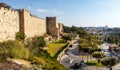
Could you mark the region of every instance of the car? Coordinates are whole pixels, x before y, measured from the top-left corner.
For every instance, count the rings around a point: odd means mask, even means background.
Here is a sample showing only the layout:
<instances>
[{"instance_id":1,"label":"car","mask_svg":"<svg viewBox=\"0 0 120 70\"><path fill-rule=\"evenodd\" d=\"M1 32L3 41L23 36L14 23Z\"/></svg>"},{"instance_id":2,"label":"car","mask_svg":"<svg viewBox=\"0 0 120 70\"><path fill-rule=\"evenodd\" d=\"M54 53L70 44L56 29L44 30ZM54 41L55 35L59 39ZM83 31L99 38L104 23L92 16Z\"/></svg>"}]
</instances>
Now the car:
<instances>
[{"instance_id":1,"label":"car","mask_svg":"<svg viewBox=\"0 0 120 70\"><path fill-rule=\"evenodd\" d=\"M84 63L84 60L81 60L81 63Z\"/></svg>"}]
</instances>

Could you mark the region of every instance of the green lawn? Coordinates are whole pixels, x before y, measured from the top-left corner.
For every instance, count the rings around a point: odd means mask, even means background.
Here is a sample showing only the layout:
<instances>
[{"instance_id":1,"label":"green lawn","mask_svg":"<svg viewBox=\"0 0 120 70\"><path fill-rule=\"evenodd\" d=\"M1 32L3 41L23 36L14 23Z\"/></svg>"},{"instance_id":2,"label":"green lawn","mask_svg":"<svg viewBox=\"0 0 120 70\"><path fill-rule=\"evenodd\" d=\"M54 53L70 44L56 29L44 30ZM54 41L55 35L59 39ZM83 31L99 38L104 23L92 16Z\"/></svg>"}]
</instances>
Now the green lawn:
<instances>
[{"instance_id":1,"label":"green lawn","mask_svg":"<svg viewBox=\"0 0 120 70\"><path fill-rule=\"evenodd\" d=\"M49 43L48 46L47 50L50 54L52 57L56 54L58 50L59 50L65 45L67 44L65 43L60 43L56 42L54 43Z\"/></svg>"},{"instance_id":2,"label":"green lawn","mask_svg":"<svg viewBox=\"0 0 120 70\"><path fill-rule=\"evenodd\" d=\"M103 67L104 67L104 65L100 63L97 62L97 60L93 60L95 61L91 61L84 63L91 66Z\"/></svg>"}]
</instances>

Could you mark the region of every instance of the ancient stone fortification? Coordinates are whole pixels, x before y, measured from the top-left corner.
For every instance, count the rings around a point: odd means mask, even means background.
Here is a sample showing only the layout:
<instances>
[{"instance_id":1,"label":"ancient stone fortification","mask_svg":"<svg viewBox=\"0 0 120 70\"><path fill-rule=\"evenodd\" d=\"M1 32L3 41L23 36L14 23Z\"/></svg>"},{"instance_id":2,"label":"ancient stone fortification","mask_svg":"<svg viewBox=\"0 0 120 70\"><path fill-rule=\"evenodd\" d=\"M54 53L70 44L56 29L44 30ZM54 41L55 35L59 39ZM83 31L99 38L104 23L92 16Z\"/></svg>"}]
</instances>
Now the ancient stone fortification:
<instances>
[{"instance_id":1,"label":"ancient stone fortification","mask_svg":"<svg viewBox=\"0 0 120 70\"><path fill-rule=\"evenodd\" d=\"M16 31L17 33L19 30L19 12L15 10L11 10L6 8L1 7L0 10L0 41L11 39L10 40L16 39L15 38Z\"/></svg>"},{"instance_id":2,"label":"ancient stone fortification","mask_svg":"<svg viewBox=\"0 0 120 70\"><path fill-rule=\"evenodd\" d=\"M56 22L56 17L46 17L46 21L47 29L47 34L52 35L54 37L60 38L59 37L63 30L62 25L62 24Z\"/></svg>"},{"instance_id":3,"label":"ancient stone fortification","mask_svg":"<svg viewBox=\"0 0 120 70\"><path fill-rule=\"evenodd\" d=\"M24 16L24 20L23 23L24 21L24 26L22 27L25 27L21 29L24 29L24 34L28 37L39 36L43 36L46 32L46 23L45 19L44 19L31 15L29 11L23 10L22 11L23 15L24 14L23 18Z\"/></svg>"},{"instance_id":4,"label":"ancient stone fortification","mask_svg":"<svg viewBox=\"0 0 120 70\"><path fill-rule=\"evenodd\" d=\"M31 15L29 11L23 9L21 10L13 10L1 7L0 10L0 41L9 40L14 40L15 38L15 34L20 31L21 32L25 34L26 36L27 37L40 36L46 33L46 21L44 19L36 17Z\"/></svg>"},{"instance_id":5,"label":"ancient stone fortification","mask_svg":"<svg viewBox=\"0 0 120 70\"><path fill-rule=\"evenodd\" d=\"M58 29L56 23L56 17L46 17L47 30L47 34L54 36L56 36L57 38L58 34Z\"/></svg>"},{"instance_id":6,"label":"ancient stone fortification","mask_svg":"<svg viewBox=\"0 0 120 70\"><path fill-rule=\"evenodd\" d=\"M46 20L32 15L29 11L22 9L14 10L1 7L0 10L0 41L9 40L14 40L15 38L15 34L20 31L21 32L25 34L27 38L30 37L38 36L42 36L46 33L47 33L52 36L55 37L59 37L60 34L62 30L62 25L57 23L56 21L56 17L46 17Z\"/></svg>"}]
</instances>

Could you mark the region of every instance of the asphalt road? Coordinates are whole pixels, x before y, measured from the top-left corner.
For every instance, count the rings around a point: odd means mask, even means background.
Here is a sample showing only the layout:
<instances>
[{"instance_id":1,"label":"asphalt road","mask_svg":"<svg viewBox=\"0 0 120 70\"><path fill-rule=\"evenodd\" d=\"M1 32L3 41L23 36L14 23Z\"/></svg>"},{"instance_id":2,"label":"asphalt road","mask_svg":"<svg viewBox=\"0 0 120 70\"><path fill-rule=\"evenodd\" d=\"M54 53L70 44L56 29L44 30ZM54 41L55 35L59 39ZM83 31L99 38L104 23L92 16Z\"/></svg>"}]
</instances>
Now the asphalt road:
<instances>
[{"instance_id":1,"label":"asphalt road","mask_svg":"<svg viewBox=\"0 0 120 70\"><path fill-rule=\"evenodd\" d=\"M66 48L67 50L63 55L60 60L60 63L65 67L70 70L78 70L76 69L71 69L71 67L75 66L73 65L77 63L80 64L83 59L82 58L80 55L79 49L78 46L78 41L79 37L78 35L75 39L75 40L72 41L72 47L68 47ZM86 66L84 64L81 65Z\"/></svg>"}]
</instances>

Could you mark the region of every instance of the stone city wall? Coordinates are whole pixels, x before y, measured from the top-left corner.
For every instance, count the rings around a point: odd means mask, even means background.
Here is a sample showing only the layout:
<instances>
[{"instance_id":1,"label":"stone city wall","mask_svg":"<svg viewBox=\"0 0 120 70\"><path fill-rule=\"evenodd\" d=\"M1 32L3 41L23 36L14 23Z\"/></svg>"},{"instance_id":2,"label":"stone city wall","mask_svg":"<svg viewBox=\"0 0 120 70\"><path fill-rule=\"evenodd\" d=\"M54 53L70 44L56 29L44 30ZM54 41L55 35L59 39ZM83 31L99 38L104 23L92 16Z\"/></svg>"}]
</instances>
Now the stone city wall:
<instances>
[{"instance_id":1,"label":"stone city wall","mask_svg":"<svg viewBox=\"0 0 120 70\"><path fill-rule=\"evenodd\" d=\"M16 33L20 31L20 32L24 33L27 38L37 36L42 36L47 33L49 35L53 36L58 37L62 30L62 25L58 24L56 20L56 17L46 17L46 19L43 19L36 16L33 16L29 11L22 9L9 9L1 7L0 10L0 41L10 40L14 40L15 38Z\"/></svg>"},{"instance_id":2,"label":"stone city wall","mask_svg":"<svg viewBox=\"0 0 120 70\"><path fill-rule=\"evenodd\" d=\"M43 36L46 32L46 23L45 19L44 19L31 15L30 12L29 12L25 10L24 11L24 28L25 28L24 32L27 37L41 36Z\"/></svg>"},{"instance_id":3,"label":"stone city wall","mask_svg":"<svg viewBox=\"0 0 120 70\"><path fill-rule=\"evenodd\" d=\"M0 10L0 41L10 40L14 40L15 38L16 31L17 33L19 30L19 12L17 10L13 10L1 7Z\"/></svg>"},{"instance_id":4,"label":"stone city wall","mask_svg":"<svg viewBox=\"0 0 120 70\"><path fill-rule=\"evenodd\" d=\"M14 10L1 7L0 10L0 41L11 40L15 40L15 34L20 31L24 33L28 39L28 37L40 36L44 35L46 32L46 23L45 19L40 18L35 16L32 16L29 11L23 9L21 10Z\"/></svg>"}]
</instances>

